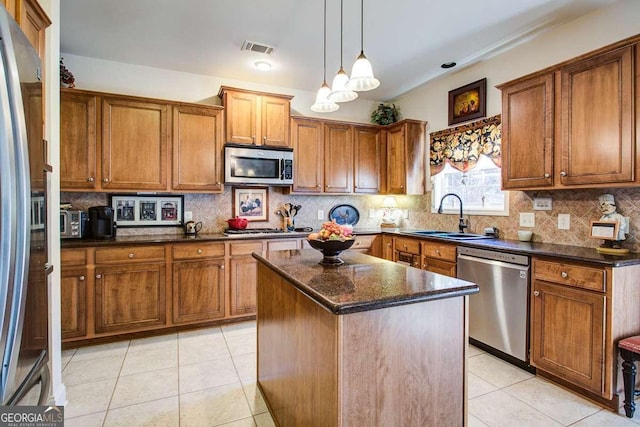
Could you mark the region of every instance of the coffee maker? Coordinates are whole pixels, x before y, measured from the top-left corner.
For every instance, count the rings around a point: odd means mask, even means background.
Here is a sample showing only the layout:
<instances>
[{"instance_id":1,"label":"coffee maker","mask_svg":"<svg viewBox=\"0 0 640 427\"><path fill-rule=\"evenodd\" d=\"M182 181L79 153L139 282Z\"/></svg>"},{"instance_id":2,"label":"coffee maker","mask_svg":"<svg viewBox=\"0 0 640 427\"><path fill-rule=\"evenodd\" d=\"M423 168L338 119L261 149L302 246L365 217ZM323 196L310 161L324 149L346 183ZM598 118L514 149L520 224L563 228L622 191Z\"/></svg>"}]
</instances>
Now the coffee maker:
<instances>
[{"instance_id":1,"label":"coffee maker","mask_svg":"<svg viewBox=\"0 0 640 427\"><path fill-rule=\"evenodd\" d=\"M111 239L115 238L116 232L116 223L114 219L114 209L108 206L96 206L88 208L88 237L92 239Z\"/></svg>"}]
</instances>

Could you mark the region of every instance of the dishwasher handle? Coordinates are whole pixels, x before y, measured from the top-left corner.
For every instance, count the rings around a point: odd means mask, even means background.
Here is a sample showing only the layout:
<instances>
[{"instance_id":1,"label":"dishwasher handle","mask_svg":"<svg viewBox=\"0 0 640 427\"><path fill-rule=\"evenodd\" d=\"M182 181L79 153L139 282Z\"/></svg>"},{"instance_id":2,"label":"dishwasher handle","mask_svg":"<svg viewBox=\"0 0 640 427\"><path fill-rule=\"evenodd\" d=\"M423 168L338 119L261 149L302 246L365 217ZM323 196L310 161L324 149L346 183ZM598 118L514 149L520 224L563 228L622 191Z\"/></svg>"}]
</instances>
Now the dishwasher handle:
<instances>
[{"instance_id":1,"label":"dishwasher handle","mask_svg":"<svg viewBox=\"0 0 640 427\"><path fill-rule=\"evenodd\" d=\"M484 259L484 258L473 257L465 255L457 255L458 261L463 260L461 261L466 261L485 264L495 266L519 270L529 270L529 265L522 265L503 262L501 261Z\"/></svg>"}]
</instances>

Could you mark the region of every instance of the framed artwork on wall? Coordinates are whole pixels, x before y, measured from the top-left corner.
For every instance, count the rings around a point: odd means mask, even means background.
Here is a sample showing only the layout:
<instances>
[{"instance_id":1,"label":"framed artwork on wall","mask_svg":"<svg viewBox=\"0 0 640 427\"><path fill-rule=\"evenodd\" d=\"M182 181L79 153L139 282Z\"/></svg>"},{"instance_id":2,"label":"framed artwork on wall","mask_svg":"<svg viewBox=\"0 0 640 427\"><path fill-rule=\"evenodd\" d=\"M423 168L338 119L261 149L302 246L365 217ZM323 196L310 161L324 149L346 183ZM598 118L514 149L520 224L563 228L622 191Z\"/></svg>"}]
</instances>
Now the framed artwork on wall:
<instances>
[{"instance_id":1,"label":"framed artwork on wall","mask_svg":"<svg viewBox=\"0 0 640 427\"><path fill-rule=\"evenodd\" d=\"M267 221L269 208L268 201L268 187L233 187L232 191L233 205L233 216L247 219L249 221Z\"/></svg>"},{"instance_id":2,"label":"framed artwork on wall","mask_svg":"<svg viewBox=\"0 0 640 427\"><path fill-rule=\"evenodd\" d=\"M173 226L182 226L183 220L184 196L179 196L159 195L149 196L112 194L110 197L110 205L114 210L117 227Z\"/></svg>"},{"instance_id":3,"label":"framed artwork on wall","mask_svg":"<svg viewBox=\"0 0 640 427\"><path fill-rule=\"evenodd\" d=\"M448 124L451 125L472 120L486 116L486 78L485 78L450 91L449 90L448 103Z\"/></svg>"}]
</instances>

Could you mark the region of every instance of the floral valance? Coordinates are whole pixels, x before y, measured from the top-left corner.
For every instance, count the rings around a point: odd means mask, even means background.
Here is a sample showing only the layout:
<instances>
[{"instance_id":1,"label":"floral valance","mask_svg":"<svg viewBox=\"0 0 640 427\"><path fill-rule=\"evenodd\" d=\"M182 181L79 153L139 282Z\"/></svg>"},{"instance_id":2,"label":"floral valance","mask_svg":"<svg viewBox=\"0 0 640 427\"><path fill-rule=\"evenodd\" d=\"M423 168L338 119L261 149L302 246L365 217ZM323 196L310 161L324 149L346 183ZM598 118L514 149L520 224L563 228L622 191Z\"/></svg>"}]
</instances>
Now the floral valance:
<instances>
[{"instance_id":1,"label":"floral valance","mask_svg":"<svg viewBox=\"0 0 640 427\"><path fill-rule=\"evenodd\" d=\"M470 124L435 132L430 134L430 167L432 176L440 172L444 167L448 163L457 170L464 172L474 168L482 154L490 158L497 166L501 166L501 114L488 118L479 120Z\"/></svg>"}]
</instances>

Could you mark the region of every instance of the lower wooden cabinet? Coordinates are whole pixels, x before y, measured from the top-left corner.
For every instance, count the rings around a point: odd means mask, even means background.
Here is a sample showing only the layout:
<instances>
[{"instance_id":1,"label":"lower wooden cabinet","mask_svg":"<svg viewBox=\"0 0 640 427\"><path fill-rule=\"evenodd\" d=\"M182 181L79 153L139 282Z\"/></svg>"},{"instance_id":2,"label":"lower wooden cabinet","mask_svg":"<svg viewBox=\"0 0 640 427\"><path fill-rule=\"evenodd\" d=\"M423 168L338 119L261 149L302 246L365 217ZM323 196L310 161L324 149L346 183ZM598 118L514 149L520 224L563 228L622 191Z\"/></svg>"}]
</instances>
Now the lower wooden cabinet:
<instances>
[{"instance_id":1,"label":"lower wooden cabinet","mask_svg":"<svg viewBox=\"0 0 640 427\"><path fill-rule=\"evenodd\" d=\"M451 277L456 277L456 261L457 249L456 245L438 242L426 241L422 241L422 268L425 270Z\"/></svg>"},{"instance_id":2,"label":"lower wooden cabinet","mask_svg":"<svg viewBox=\"0 0 640 427\"><path fill-rule=\"evenodd\" d=\"M230 301L230 315L234 316L252 314L256 312L257 261L250 255L254 252L261 252L263 249L263 242L259 241L252 242L230 243L229 248L230 259L229 260L229 279Z\"/></svg>"},{"instance_id":3,"label":"lower wooden cabinet","mask_svg":"<svg viewBox=\"0 0 640 427\"><path fill-rule=\"evenodd\" d=\"M177 261L172 262L173 273L172 292L173 323L177 323L212 320L224 317L225 313L224 300L224 258L201 261L197 260Z\"/></svg>"},{"instance_id":4,"label":"lower wooden cabinet","mask_svg":"<svg viewBox=\"0 0 640 427\"><path fill-rule=\"evenodd\" d=\"M65 268L63 267L61 273L60 295L61 303L61 327L62 339L81 337L87 335L87 321L86 317L87 309L87 291L88 275L86 267L77 267Z\"/></svg>"}]
</instances>

